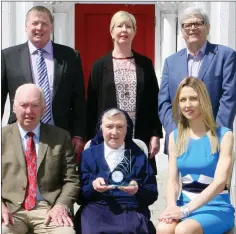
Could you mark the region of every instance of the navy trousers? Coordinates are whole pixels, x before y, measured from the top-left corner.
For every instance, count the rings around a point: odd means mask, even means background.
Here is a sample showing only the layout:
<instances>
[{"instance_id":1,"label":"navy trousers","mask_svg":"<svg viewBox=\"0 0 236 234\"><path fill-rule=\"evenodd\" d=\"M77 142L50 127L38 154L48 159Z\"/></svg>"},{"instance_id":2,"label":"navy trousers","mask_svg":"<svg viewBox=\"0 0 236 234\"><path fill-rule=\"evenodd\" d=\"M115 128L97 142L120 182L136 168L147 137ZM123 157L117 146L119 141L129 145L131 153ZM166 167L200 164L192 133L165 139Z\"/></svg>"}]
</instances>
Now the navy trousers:
<instances>
[{"instance_id":1,"label":"navy trousers","mask_svg":"<svg viewBox=\"0 0 236 234\"><path fill-rule=\"evenodd\" d=\"M93 204L89 204L83 207L76 213L75 222L76 233L79 234L155 234L156 232L155 228L150 219L150 213L148 209L141 211L137 209L125 209L116 207L112 207L107 205Z\"/></svg>"}]
</instances>

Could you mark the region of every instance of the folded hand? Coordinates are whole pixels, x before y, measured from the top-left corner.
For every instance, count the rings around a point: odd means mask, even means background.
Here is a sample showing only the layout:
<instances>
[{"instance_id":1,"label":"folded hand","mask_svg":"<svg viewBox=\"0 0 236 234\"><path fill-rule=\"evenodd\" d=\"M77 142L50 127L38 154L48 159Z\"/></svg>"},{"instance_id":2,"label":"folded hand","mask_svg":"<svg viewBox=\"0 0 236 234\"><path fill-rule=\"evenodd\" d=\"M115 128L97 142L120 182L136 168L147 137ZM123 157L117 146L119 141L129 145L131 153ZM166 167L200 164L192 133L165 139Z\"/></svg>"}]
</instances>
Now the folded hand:
<instances>
[{"instance_id":1,"label":"folded hand","mask_svg":"<svg viewBox=\"0 0 236 234\"><path fill-rule=\"evenodd\" d=\"M163 211L164 212L160 215L159 220L162 221L170 222L170 220L174 220L178 221L180 219L184 217L180 207L176 206L169 206Z\"/></svg>"}]
</instances>

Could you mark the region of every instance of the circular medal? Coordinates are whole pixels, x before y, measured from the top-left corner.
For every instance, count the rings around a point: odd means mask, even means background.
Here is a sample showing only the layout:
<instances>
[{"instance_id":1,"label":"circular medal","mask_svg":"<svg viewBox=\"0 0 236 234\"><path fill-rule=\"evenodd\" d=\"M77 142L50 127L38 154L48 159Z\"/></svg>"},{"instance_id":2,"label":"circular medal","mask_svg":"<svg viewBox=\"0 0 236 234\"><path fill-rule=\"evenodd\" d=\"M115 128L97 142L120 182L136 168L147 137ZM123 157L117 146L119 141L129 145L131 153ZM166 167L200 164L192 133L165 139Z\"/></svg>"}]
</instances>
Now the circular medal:
<instances>
[{"instance_id":1,"label":"circular medal","mask_svg":"<svg viewBox=\"0 0 236 234\"><path fill-rule=\"evenodd\" d=\"M123 179L124 177L122 172L120 171L115 171L113 172L112 173L112 180L116 183L120 183Z\"/></svg>"}]
</instances>

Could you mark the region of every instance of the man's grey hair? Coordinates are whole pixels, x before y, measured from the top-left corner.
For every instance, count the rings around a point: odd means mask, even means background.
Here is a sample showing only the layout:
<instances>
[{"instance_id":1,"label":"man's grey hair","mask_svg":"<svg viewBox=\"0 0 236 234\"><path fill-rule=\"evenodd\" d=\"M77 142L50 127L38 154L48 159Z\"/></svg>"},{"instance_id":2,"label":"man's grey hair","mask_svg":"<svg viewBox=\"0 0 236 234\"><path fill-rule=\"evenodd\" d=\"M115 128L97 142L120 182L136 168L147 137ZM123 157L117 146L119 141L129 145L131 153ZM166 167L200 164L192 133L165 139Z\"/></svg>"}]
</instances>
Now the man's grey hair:
<instances>
[{"instance_id":1,"label":"man's grey hair","mask_svg":"<svg viewBox=\"0 0 236 234\"><path fill-rule=\"evenodd\" d=\"M185 22L183 21L193 16L200 16L206 25L210 25L209 19L208 15L203 9L194 7L188 7L190 8L186 8L180 16L179 18L179 22L181 26Z\"/></svg>"},{"instance_id":2,"label":"man's grey hair","mask_svg":"<svg viewBox=\"0 0 236 234\"><path fill-rule=\"evenodd\" d=\"M116 108L113 108L104 113L104 115L102 117L101 123L100 127L102 127L103 121L106 117L107 118L109 119L114 116L117 115L122 114L120 115L124 116L124 118L127 125L127 122L126 117L122 111Z\"/></svg>"}]
</instances>

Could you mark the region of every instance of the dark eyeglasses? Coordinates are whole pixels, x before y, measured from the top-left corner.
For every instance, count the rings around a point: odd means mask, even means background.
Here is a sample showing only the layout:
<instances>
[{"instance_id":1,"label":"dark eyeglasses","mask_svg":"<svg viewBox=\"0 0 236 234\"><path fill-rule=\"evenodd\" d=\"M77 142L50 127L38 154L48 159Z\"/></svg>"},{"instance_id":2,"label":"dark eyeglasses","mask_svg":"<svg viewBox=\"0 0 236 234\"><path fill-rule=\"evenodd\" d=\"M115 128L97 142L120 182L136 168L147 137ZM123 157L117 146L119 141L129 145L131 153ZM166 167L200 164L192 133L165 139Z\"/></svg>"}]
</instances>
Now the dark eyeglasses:
<instances>
[{"instance_id":1,"label":"dark eyeglasses","mask_svg":"<svg viewBox=\"0 0 236 234\"><path fill-rule=\"evenodd\" d=\"M191 29L194 24L194 28L200 29L198 28L204 27L202 26L206 23L203 21L196 21L198 22L187 23L183 23L182 26L183 29L187 30Z\"/></svg>"}]
</instances>

